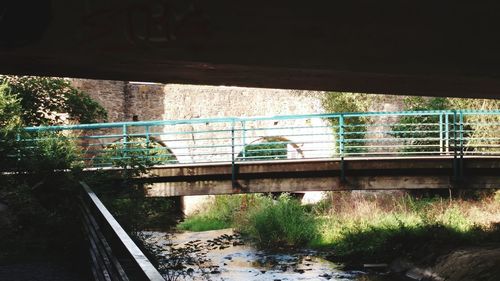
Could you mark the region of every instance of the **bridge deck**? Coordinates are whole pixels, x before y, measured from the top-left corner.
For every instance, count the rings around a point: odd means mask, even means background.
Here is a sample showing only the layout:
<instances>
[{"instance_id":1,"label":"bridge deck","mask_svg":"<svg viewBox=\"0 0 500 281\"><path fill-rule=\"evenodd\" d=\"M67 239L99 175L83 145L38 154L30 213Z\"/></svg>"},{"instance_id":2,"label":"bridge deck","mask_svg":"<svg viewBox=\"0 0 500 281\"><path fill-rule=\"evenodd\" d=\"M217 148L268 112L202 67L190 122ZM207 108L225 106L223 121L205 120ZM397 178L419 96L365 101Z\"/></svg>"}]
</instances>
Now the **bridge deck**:
<instances>
[{"instance_id":1,"label":"bridge deck","mask_svg":"<svg viewBox=\"0 0 500 281\"><path fill-rule=\"evenodd\" d=\"M151 183L150 196L176 196L214 194L226 194L268 192L291 192L341 190L382 190L405 189L448 188L454 187L471 188L500 188L499 170L500 166L500 157L465 157L461 160L450 156L437 156L435 157L408 157L404 158L390 157L350 158L344 160L345 181L341 179L342 165L342 160L337 158L316 160L285 160L241 162L236 164L236 176L234 180L232 176L233 168L232 163L176 165L160 166L152 168L149 176L137 180ZM454 164L460 166L461 175L455 174Z\"/></svg>"}]
</instances>

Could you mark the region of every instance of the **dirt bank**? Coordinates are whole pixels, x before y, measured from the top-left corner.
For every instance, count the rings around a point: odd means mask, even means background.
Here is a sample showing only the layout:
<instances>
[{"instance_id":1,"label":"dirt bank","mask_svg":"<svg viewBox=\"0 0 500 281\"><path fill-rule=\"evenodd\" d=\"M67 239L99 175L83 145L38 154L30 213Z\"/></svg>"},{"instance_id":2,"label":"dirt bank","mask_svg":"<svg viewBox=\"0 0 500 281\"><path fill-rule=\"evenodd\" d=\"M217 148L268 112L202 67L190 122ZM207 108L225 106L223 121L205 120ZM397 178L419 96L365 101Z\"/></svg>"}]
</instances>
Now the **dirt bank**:
<instances>
[{"instance_id":1,"label":"dirt bank","mask_svg":"<svg viewBox=\"0 0 500 281\"><path fill-rule=\"evenodd\" d=\"M440 257L432 270L441 280L452 281L461 281L465 280L470 281L495 281L500 280L500 245L496 245L492 246L468 248L456 250L447 255Z\"/></svg>"},{"instance_id":2,"label":"dirt bank","mask_svg":"<svg viewBox=\"0 0 500 281\"><path fill-rule=\"evenodd\" d=\"M491 246L473 247L456 249L438 257L433 264L427 266L423 263L419 266L411 263L399 260L395 261L391 264L391 270L398 273L411 280L430 281L496 281L500 280L500 245L489 245Z\"/></svg>"}]
</instances>

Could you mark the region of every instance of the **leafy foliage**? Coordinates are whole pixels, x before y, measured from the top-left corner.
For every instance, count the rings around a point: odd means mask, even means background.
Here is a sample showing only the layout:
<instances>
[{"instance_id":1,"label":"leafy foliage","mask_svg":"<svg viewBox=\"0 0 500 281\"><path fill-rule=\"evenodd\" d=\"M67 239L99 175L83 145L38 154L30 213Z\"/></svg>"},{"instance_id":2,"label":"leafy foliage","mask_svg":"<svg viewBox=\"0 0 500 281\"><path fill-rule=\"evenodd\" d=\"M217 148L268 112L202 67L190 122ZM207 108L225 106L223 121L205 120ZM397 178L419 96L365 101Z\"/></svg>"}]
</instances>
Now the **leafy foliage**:
<instances>
[{"instance_id":1,"label":"leafy foliage","mask_svg":"<svg viewBox=\"0 0 500 281\"><path fill-rule=\"evenodd\" d=\"M129 137L125 143L122 139L106 146L100 154L99 152L93 160L95 164L102 166L108 166L121 167L125 170L133 169L138 172L145 173L148 167L163 164L174 164L178 162L176 157L170 149L160 142L153 139L148 140L143 137Z\"/></svg>"},{"instance_id":2,"label":"leafy foliage","mask_svg":"<svg viewBox=\"0 0 500 281\"><path fill-rule=\"evenodd\" d=\"M440 138L439 127L439 115L423 115L421 116L402 116L396 125L392 126L392 131L391 135L402 140L405 145L402 152L409 153L414 152L439 151ZM413 111L432 110L445 110L450 108L450 102L445 98L406 97L404 100L404 106L405 110Z\"/></svg>"},{"instance_id":3,"label":"leafy foliage","mask_svg":"<svg viewBox=\"0 0 500 281\"><path fill-rule=\"evenodd\" d=\"M8 86L12 95L19 99L22 108L21 117L25 125L32 126L62 124L66 118L77 122L86 123L94 123L100 121L106 120L107 116L105 109L96 102L91 99L89 95L76 89L65 79L59 78L28 76L10 76L0 75L0 82Z\"/></svg>"},{"instance_id":4,"label":"leafy foliage","mask_svg":"<svg viewBox=\"0 0 500 281\"><path fill-rule=\"evenodd\" d=\"M14 162L16 159L16 151L18 151L18 144L16 140L16 136L21 130L22 123L20 118L21 106L18 98L10 94L8 87L4 84L0 86L0 160L1 158L0 168L5 167L14 166Z\"/></svg>"},{"instance_id":5,"label":"leafy foliage","mask_svg":"<svg viewBox=\"0 0 500 281\"><path fill-rule=\"evenodd\" d=\"M305 206L301 206L299 201L293 198L288 194L283 194L275 200L272 196L266 196L265 195L228 195L218 196L198 213L189 217L183 222L178 225L178 228L194 231L201 231L225 228L234 227L243 234L252 239L258 246L270 248L276 247L297 246L303 245L307 243L316 235L315 226L315 219Z\"/></svg>"},{"instance_id":6,"label":"leafy foliage","mask_svg":"<svg viewBox=\"0 0 500 281\"><path fill-rule=\"evenodd\" d=\"M258 143L249 144L244 147L242 152L239 153L237 157L246 160L258 160L287 159L287 146L288 140L278 137L266 137L262 142Z\"/></svg>"},{"instance_id":7,"label":"leafy foliage","mask_svg":"<svg viewBox=\"0 0 500 281\"><path fill-rule=\"evenodd\" d=\"M368 111L370 105L375 99L372 95L356 93L347 93L329 92L331 93L326 93L322 101L323 108L330 113L361 112ZM361 153L367 150L359 146L365 146L364 138L369 119L365 117L350 117L344 119L344 153ZM331 118L327 120L333 127L334 134L337 139L339 139L339 118ZM339 145L337 147L336 154L340 153Z\"/></svg>"},{"instance_id":8,"label":"leafy foliage","mask_svg":"<svg viewBox=\"0 0 500 281\"><path fill-rule=\"evenodd\" d=\"M130 175L118 174L114 174L103 171L97 171L83 180L98 194L100 199L118 221L123 228L134 236L139 236L139 232L145 229L150 228L161 227L165 228L173 224L176 218L172 210L174 206L173 198L163 197L156 198L146 196L147 187L131 181L124 177ZM135 171L130 171L131 174Z\"/></svg>"},{"instance_id":9,"label":"leafy foliage","mask_svg":"<svg viewBox=\"0 0 500 281\"><path fill-rule=\"evenodd\" d=\"M76 178L79 174L78 157L78 150L70 137L59 132L31 133L26 132L23 127L27 125L53 124L63 120L56 118L56 110L70 109L72 105L67 103L66 96L71 93L76 94L76 90L70 88L65 80L59 79L31 77L0 76L0 170L10 172L0 174L0 204L7 206L7 212L0 215L0 247L2 251L1 257L6 254L9 259L14 255L28 256L43 252L45 256L52 252L65 252L69 249L75 255L75 243L82 241L79 222L75 219L78 215L74 197L77 186ZM93 115L92 111L74 118Z\"/></svg>"},{"instance_id":10,"label":"leafy foliage","mask_svg":"<svg viewBox=\"0 0 500 281\"><path fill-rule=\"evenodd\" d=\"M5 138L7 134L17 130L21 125L21 121L20 117L22 109L20 103L20 99L14 95L10 93L10 90L6 84L1 84L0 87L0 132L3 138Z\"/></svg>"},{"instance_id":11,"label":"leafy foliage","mask_svg":"<svg viewBox=\"0 0 500 281\"><path fill-rule=\"evenodd\" d=\"M46 132L22 133L21 142L19 149L19 160L20 169L28 171L32 173L45 173L49 175L58 170L73 169L79 169L83 168L83 163L80 163L79 159L81 159L81 150L71 138L71 136L64 135L62 132L54 131L44 131Z\"/></svg>"},{"instance_id":12,"label":"leafy foliage","mask_svg":"<svg viewBox=\"0 0 500 281\"><path fill-rule=\"evenodd\" d=\"M180 229L194 231L201 231L221 229L232 227L236 215L242 208L245 204L244 202L249 198L248 195L221 195L216 197L204 206L198 213L188 217L176 227Z\"/></svg>"},{"instance_id":13,"label":"leafy foliage","mask_svg":"<svg viewBox=\"0 0 500 281\"><path fill-rule=\"evenodd\" d=\"M489 152L498 151L498 147L500 143L496 135L500 129L500 117L497 115L468 115L463 119L468 125L466 129L468 130L468 138L465 144L470 150L487 153ZM450 98L449 101L452 107L462 109L489 110L500 110L500 100L488 99L470 99Z\"/></svg>"},{"instance_id":14,"label":"leafy foliage","mask_svg":"<svg viewBox=\"0 0 500 281\"><path fill-rule=\"evenodd\" d=\"M434 151L439 144L439 127L437 124L439 121L439 116L405 116L400 119L399 124L392 127L394 137L405 139L404 142L408 145L413 145L414 147L405 148L403 152ZM495 146L500 144L495 137L495 133L500 129L500 118L495 115L485 115L475 114L464 116L464 138L466 142L464 145L469 151L486 152L495 150ZM407 97L404 100L404 110L414 111L427 110L452 110L498 110L500 107L500 101L496 100L478 99L448 98ZM450 133L449 138L454 139L454 129L452 124L453 120L451 118L448 127ZM421 140L415 139L411 140L410 138L433 138L436 140Z\"/></svg>"},{"instance_id":15,"label":"leafy foliage","mask_svg":"<svg viewBox=\"0 0 500 281\"><path fill-rule=\"evenodd\" d=\"M288 194L284 193L275 201L270 197L261 197L257 205L251 206L246 213L237 224L237 229L243 234L250 237L259 246L267 248L290 246L299 246L304 245L311 241L317 233L315 219L299 201L293 198Z\"/></svg>"}]
</instances>

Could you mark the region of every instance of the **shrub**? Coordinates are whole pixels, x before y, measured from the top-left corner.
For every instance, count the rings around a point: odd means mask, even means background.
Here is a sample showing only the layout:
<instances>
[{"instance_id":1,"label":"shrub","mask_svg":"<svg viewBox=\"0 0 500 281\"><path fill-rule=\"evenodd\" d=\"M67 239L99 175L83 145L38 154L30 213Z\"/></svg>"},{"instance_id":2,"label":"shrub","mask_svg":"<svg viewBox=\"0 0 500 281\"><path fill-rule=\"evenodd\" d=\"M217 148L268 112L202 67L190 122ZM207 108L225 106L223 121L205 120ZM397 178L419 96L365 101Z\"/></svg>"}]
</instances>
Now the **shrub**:
<instances>
[{"instance_id":1,"label":"shrub","mask_svg":"<svg viewBox=\"0 0 500 281\"><path fill-rule=\"evenodd\" d=\"M357 112L367 111L370 105L375 99L372 95L356 93L347 93L332 92L326 93L322 101L322 105L326 110L328 112L334 113ZM350 117L344 119L344 153L353 153L358 154L368 151L364 147L366 144L364 140L366 133L367 125L369 122L368 118L364 117ZM335 138L338 138L339 132L339 118L332 118L327 120L332 125ZM337 146L336 154L341 153Z\"/></svg>"},{"instance_id":2,"label":"shrub","mask_svg":"<svg viewBox=\"0 0 500 281\"><path fill-rule=\"evenodd\" d=\"M307 212L304 206L301 206L299 201L291 197L287 194L283 194L275 201L270 197L261 197L257 204L249 208L248 212L241 219L237 225L237 229L254 240L258 246L265 247L296 246L305 245L314 238L316 231L316 223L313 215Z\"/></svg>"},{"instance_id":3,"label":"shrub","mask_svg":"<svg viewBox=\"0 0 500 281\"><path fill-rule=\"evenodd\" d=\"M276 137L268 137L262 143L249 144L244 147L242 152L239 153L237 157L246 160L258 160L287 159L287 140L282 138Z\"/></svg>"},{"instance_id":4,"label":"shrub","mask_svg":"<svg viewBox=\"0 0 500 281\"><path fill-rule=\"evenodd\" d=\"M127 139L127 143L122 143L123 139L107 145L103 150L99 152L93 160L93 164L98 166L131 167L137 167L142 170L143 170L147 167L160 164L173 164L178 163L177 158L170 149L161 143L155 140L148 140L143 137L132 137Z\"/></svg>"},{"instance_id":5,"label":"shrub","mask_svg":"<svg viewBox=\"0 0 500 281\"><path fill-rule=\"evenodd\" d=\"M107 116L106 110L95 101L91 99L89 95L74 88L67 80L60 78L29 76L14 76L0 75L0 82L7 85L12 95L19 99L22 108L21 117L25 125L32 126L58 124L63 123L65 115L76 122L89 123L93 123L106 120Z\"/></svg>"}]
</instances>

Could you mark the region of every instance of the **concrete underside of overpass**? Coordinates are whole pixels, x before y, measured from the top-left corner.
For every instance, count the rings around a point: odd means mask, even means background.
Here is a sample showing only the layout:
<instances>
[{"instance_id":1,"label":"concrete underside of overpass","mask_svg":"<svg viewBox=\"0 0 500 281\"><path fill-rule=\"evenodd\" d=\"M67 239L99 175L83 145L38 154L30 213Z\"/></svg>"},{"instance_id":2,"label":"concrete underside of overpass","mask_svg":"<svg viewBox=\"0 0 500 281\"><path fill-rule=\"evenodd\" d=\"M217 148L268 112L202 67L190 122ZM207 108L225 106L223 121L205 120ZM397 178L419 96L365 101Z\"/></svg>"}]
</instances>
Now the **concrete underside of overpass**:
<instances>
[{"instance_id":1,"label":"concrete underside of overpass","mask_svg":"<svg viewBox=\"0 0 500 281\"><path fill-rule=\"evenodd\" d=\"M500 4L495 1L472 2L423 0L408 1L390 0L359 0L345 1L335 0L301 1L296 0L254 1L196 1L156 0L146 1L124 0L96 1L28 0L12 0L0 2L0 72L4 74L23 74L122 80L277 88L367 92L371 93L498 98L500 91L500 19L497 12Z\"/></svg>"},{"instance_id":2,"label":"concrete underside of overpass","mask_svg":"<svg viewBox=\"0 0 500 281\"><path fill-rule=\"evenodd\" d=\"M233 185L231 164L171 166L158 167L151 169L149 177L136 180L151 183L148 196L178 196L278 192L332 191L346 190L394 190L417 189L462 188L480 189L487 188L500 188L499 172L500 168L500 162L498 158L477 157L473 158L464 158L461 165L458 158L456 163L457 167L463 165L461 176L456 178L454 174L454 157L413 157L409 158L349 159L345 161L345 180L341 181L341 163L340 159L300 161L287 160L283 161L238 163L236 181Z\"/></svg>"}]
</instances>

